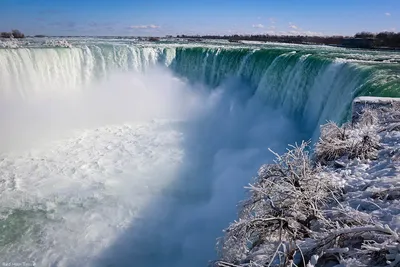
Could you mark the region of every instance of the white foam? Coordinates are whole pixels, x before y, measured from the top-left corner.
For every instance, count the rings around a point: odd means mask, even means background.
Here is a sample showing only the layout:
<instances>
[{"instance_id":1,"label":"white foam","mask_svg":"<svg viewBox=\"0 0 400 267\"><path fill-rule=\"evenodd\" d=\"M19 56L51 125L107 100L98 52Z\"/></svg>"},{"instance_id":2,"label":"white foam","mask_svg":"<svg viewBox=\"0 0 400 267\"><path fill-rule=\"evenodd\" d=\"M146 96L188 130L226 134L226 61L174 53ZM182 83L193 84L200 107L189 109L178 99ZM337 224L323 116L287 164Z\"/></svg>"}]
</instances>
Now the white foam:
<instances>
[{"instance_id":1,"label":"white foam","mask_svg":"<svg viewBox=\"0 0 400 267\"><path fill-rule=\"evenodd\" d=\"M2 260L13 261L17 259L36 258L40 266L46 266L62 260L66 266L76 265L80 261L95 256L114 241L117 236L137 220L141 220L140 213L154 195L160 194L162 189L170 184L183 157L183 151L181 147L182 135L163 122L154 122L149 124L112 126L98 128L77 133L75 137L55 142L43 148L31 150L24 153L2 155L0 166L0 175L3 179L1 201L3 211L27 208L36 212L44 211L36 220L29 219L30 228L19 234L27 236L24 242L15 240L13 244L5 246L2 252ZM35 225L39 228L40 237L34 236L32 232ZM41 243L40 247L36 246L37 241ZM46 251L48 255L42 255Z\"/></svg>"}]
</instances>

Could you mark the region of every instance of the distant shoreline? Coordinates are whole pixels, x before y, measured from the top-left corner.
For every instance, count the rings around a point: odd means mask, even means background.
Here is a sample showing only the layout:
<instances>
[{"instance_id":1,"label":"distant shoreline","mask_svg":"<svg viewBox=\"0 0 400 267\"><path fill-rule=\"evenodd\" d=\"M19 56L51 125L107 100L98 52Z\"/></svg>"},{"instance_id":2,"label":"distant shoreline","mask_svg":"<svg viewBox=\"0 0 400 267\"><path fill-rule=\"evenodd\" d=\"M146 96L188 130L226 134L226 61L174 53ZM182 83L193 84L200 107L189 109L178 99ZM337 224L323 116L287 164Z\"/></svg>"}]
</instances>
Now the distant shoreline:
<instances>
[{"instance_id":1,"label":"distant shoreline","mask_svg":"<svg viewBox=\"0 0 400 267\"><path fill-rule=\"evenodd\" d=\"M354 35L354 37L346 36L289 36L267 35L249 35L215 36L189 36L181 35L176 37L194 40L201 40L205 39L210 40L227 40L233 43L239 43L243 41L256 41L268 43L268 42L292 44L311 45L324 45L336 47L356 49L364 49L382 51L400 51L400 33L381 33L374 35L367 32L365 37L362 33ZM391 36L393 40L388 40Z\"/></svg>"},{"instance_id":2,"label":"distant shoreline","mask_svg":"<svg viewBox=\"0 0 400 267\"><path fill-rule=\"evenodd\" d=\"M26 36L15 38L21 40L29 38L92 38L115 39L138 39L144 41L154 42L177 39L195 42L201 42L205 40L224 40L233 43L241 43L244 41L253 41L265 43L279 43L288 44L311 45L324 45L333 47L355 49L362 49L376 51L400 52L400 33L380 33L371 37L368 32L368 37L362 37L362 33L360 34L356 34L355 37L343 36L291 36L269 35L236 35L214 36L210 35L202 36L195 36L183 35L158 37L128 36L50 36L44 35ZM383 43L382 40L377 39L381 34L385 34L385 42L387 42L387 36L394 36L394 41L396 45L389 46L385 45L380 46L376 43ZM0 36L0 40L9 40L9 37Z\"/></svg>"}]
</instances>

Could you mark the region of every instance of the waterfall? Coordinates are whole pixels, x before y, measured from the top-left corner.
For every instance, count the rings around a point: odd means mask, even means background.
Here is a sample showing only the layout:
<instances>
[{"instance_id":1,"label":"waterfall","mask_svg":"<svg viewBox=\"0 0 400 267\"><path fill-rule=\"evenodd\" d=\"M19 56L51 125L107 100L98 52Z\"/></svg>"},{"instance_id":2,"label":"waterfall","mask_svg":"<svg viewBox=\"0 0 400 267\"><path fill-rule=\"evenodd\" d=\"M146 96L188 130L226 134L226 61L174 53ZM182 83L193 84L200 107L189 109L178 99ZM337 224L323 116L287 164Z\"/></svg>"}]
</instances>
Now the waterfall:
<instances>
[{"instance_id":1,"label":"waterfall","mask_svg":"<svg viewBox=\"0 0 400 267\"><path fill-rule=\"evenodd\" d=\"M317 137L319 126L327 120L342 121L346 119L352 99L359 95L399 96L400 83L397 65L384 60L392 54L317 47L269 45L265 46L200 44L135 44L122 41L77 41L71 48L39 47L24 47L13 49L0 49L0 211L0 259L16 263L32 261L39 266L204 266L215 257L214 248L215 240L227 224L236 218L236 205L245 195L244 189L261 164L273 159L267 148L282 152L289 143Z\"/></svg>"}]
</instances>

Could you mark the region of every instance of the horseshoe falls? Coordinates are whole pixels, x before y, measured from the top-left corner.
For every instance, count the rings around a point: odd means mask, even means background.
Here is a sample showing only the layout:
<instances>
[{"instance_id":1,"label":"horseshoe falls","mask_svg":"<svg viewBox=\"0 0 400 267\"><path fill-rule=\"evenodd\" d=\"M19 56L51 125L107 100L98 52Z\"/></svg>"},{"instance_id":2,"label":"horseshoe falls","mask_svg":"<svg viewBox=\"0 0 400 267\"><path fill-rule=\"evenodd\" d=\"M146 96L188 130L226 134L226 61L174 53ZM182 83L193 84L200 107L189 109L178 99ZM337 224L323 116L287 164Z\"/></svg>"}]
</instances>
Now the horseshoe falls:
<instances>
[{"instance_id":1,"label":"horseshoe falls","mask_svg":"<svg viewBox=\"0 0 400 267\"><path fill-rule=\"evenodd\" d=\"M210 260L216 259L215 244L222 231L236 216L236 204L245 197L245 187L255 175L260 165L273 159L268 147L279 153L285 150L288 144L318 138L319 125L329 120L343 122L348 119L351 103L356 96L365 95L400 97L400 53L354 50L328 47L275 44L233 44L212 42L196 43L167 42L149 43L126 40L69 39L70 48L43 46L35 39L17 48L0 49L0 257L3 262L34 263L38 266L158 266L165 267L206 266Z\"/></svg>"}]
</instances>

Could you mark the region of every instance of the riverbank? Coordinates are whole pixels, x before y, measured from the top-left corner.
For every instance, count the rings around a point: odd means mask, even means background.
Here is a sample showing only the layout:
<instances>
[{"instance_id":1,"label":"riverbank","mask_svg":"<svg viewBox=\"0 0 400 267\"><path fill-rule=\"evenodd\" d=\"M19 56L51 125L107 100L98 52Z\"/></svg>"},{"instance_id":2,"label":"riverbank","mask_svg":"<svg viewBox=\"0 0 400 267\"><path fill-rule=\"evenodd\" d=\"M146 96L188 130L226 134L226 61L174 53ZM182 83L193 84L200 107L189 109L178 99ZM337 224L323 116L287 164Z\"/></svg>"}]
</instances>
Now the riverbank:
<instances>
[{"instance_id":1,"label":"riverbank","mask_svg":"<svg viewBox=\"0 0 400 267\"><path fill-rule=\"evenodd\" d=\"M363 97L353 100L353 121L340 127L332 123L321 126L321 136L315 147L312 156L307 151L308 143L293 147L284 155L276 155L275 164L265 165L261 167L254 183L249 186L250 197L240 204L239 219L231 224L225 231L225 236L221 239L218 247L221 254L221 261L214 262L215 266L372 266L399 266L400 260L400 106L399 99Z\"/></svg>"},{"instance_id":2,"label":"riverbank","mask_svg":"<svg viewBox=\"0 0 400 267\"><path fill-rule=\"evenodd\" d=\"M369 32L362 32L351 36L333 35L335 36L324 36L320 35L316 36L302 35L276 35L262 34L250 35L246 34L242 35L212 35L198 36L178 35L177 38L184 38L188 40L198 41L199 40L226 40L230 42L237 43L245 41L253 41L269 43L282 43L291 44L314 45L323 45L354 49L364 49L381 51L398 51L400 48L400 33L390 32L371 33Z\"/></svg>"}]
</instances>

